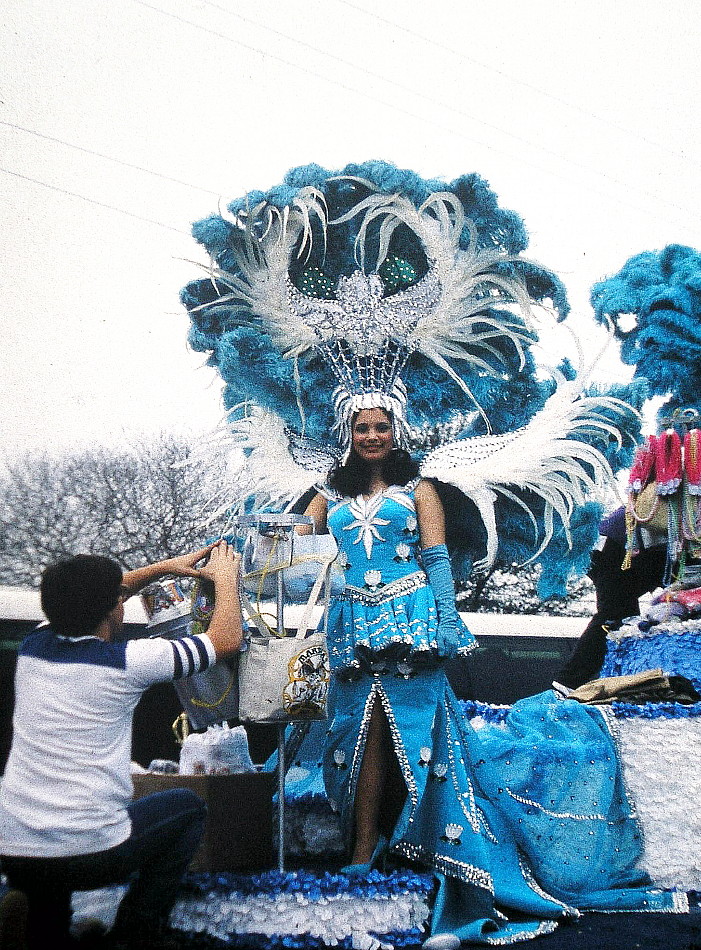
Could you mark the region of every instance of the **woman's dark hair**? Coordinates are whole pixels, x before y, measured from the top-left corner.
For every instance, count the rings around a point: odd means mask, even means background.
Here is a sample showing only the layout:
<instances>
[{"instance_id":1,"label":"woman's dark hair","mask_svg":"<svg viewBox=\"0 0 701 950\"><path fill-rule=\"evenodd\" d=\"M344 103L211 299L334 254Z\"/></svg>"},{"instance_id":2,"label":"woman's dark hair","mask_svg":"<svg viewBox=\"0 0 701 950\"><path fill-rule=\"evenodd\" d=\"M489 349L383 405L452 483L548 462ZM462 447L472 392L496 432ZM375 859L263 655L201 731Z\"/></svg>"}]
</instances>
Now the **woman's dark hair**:
<instances>
[{"instance_id":1,"label":"woman's dark hair","mask_svg":"<svg viewBox=\"0 0 701 950\"><path fill-rule=\"evenodd\" d=\"M118 603L122 578L122 571L118 564L109 558L95 555L77 555L72 558L60 561L46 568L42 576L40 588L42 608L54 632L61 635L76 637L93 633Z\"/></svg>"},{"instance_id":2,"label":"woman's dark hair","mask_svg":"<svg viewBox=\"0 0 701 950\"><path fill-rule=\"evenodd\" d=\"M329 477L329 485L341 495L353 497L369 492L372 470L370 465L351 448L349 456L345 464L338 464L333 468ZM389 485L405 485L418 475L419 467L406 450L394 447L382 464L382 478Z\"/></svg>"}]
</instances>

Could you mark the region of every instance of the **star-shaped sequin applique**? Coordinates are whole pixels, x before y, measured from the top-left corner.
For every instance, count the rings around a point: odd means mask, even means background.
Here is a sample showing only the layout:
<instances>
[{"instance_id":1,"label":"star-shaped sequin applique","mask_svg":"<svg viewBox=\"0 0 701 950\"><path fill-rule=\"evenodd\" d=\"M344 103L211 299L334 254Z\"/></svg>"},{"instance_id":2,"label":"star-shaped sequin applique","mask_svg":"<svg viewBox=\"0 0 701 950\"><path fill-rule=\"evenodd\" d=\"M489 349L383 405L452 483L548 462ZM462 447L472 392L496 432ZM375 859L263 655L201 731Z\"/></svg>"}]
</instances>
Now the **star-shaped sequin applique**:
<instances>
[{"instance_id":1,"label":"star-shaped sequin applique","mask_svg":"<svg viewBox=\"0 0 701 950\"><path fill-rule=\"evenodd\" d=\"M355 520L343 528L348 531L358 529L358 536L353 543L357 544L362 541L368 561L372 555L372 548L375 540L386 541L377 528L388 525L391 521L379 517L379 510L386 499L391 499L411 511L415 511L413 500L401 486L391 486L384 491L374 495L369 500L360 495L348 502L348 507Z\"/></svg>"},{"instance_id":2,"label":"star-shaped sequin applique","mask_svg":"<svg viewBox=\"0 0 701 950\"><path fill-rule=\"evenodd\" d=\"M377 517L379 510L384 500L384 496L380 494L366 500L361 494L350 501L348 507L355 520L343 528L348 531L358 529L358 535L353 543L357 544L362 541L368 561L371 559L374 540L385 541L377 528L390 524L389 520Z\"/></svg>"}]
</instances>

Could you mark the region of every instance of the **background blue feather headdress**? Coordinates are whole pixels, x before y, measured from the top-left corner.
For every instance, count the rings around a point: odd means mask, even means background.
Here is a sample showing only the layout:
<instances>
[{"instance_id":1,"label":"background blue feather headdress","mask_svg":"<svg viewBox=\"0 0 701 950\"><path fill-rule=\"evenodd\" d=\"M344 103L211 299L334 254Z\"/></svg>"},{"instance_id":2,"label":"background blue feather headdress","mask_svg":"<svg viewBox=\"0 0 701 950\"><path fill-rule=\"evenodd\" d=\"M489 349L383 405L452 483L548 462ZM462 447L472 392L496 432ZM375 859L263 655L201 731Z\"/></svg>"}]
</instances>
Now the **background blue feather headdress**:
<instances>
[{"instance_id":1,"label":"background blue feather headdress","mask_svg":"<svg viewBox=\"0 0 701 950\"><path fill-rule=\"evenodd\" d=\"M651 395L668 396L659 413L660 421L671 417L675 410L688 408L701 411L701 253L688 246L670 245L659 251L646 251L631 257L615 275L594 285L591 296L596 318L605 323L612 322L616 336L621 342L621 360L635 367L635 378L646 378Z\"/></svg>"}]
</instances>

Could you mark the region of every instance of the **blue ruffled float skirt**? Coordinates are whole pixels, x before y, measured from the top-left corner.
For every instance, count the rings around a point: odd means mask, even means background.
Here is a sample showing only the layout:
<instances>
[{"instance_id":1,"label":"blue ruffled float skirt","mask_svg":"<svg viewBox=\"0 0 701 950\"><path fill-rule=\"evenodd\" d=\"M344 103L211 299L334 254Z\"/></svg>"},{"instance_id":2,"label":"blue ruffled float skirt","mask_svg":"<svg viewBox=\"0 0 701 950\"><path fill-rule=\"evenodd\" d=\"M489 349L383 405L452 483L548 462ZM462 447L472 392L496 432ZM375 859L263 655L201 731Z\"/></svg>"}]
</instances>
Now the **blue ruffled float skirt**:
<instances>
[{"instance_id":1,"label":"blue ruffled float skirt","mask_svg":"<svg viewBox=\"0 0 701 950\"><path fill-rule=\"evenodd\" d=\"M465 718L441 668L406 677L389 667L382 672L364 672L349 680L335 676L330 699L330 727L324 757L324 781L333 807L339 811L349 841L353 825L353 805L373 703L380 702L389 722L393 746L407 789L407 798L389 845L391 854L434 870L440 885L432 919L432 933L454 932L464 941L507 944L553 931L557 917L576 915L579 909L668 911L677 909L675 896L647 886L650 882L635 866L642 844L632 808L626 796L612 739L599 711L571 701L559 701L551 691L518 702L500 724L471 724Z\"/></svg>"}]
</instances>

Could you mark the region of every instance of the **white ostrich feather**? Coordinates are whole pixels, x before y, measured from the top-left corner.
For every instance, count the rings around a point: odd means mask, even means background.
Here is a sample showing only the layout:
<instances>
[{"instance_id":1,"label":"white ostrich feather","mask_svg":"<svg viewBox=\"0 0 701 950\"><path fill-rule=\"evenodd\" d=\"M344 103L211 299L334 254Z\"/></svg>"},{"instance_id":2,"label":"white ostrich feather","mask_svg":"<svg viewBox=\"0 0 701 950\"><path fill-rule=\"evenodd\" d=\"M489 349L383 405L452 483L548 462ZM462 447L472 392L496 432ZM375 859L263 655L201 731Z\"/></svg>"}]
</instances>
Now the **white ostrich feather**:
<instances>
[{"instance_id":1,"label":"white ostrich feather","mask_svg":"<svg viewBox=\"0 0 701 950\"><path fill-rule=\"evenodd\" d=\"M330 450L289 433L281 417L251 404L234 407L227 419L204 441L190 463L201 464L213 456L226 458L226 477L204 506L203 520L206 524L225 517L224 533L236 517L243 512L247 501L252 499L256 508L287 508L318 481L323 481L337 458Z\"/></svg>"},{"instance_id":2,"label":"white ostrich feather","mask_svg":"<svg viewBox=\"0 0 701 950\"><path fill-rule=\"evenodd\" d=\"M438 286L440 292L431 294L431 306L420 317L404 342L409 349L417 350L439 365L466 391L465 383L446 362L447 358L470 361L472 367L494 375L496 371L479 354L503 359L501 351L492 344L507 337L515 345L523 365L523 343L531 337L527 330L533 328L529 296L521 280L496 272L497 265L513 262L516 258L498 249L479 249L475 224L466 217L460 200L449 192L433 193L419 209L410 200L398 195L372 194L335 221L340 222L361 216L356 241L356 255L360 268L366 269L365 248L368 229L375 221L380 220L380 246L375 271L387 256L391 235L401 223L416 233L429 261L429 271L424 279ZM484 310L516 303L523 317L523 323L508 311L487 315ZM394 303L402 305L402 293L383 299L389 311ZM468 250L460 249L460 239L464 228L471 234ZM471 347L471 352L466 352L464 345Z\"/></svg>"},{"instance_id":3,"label":"white ostrich feather","mask_svg":"<svg viewBox=\"0 0 701 950\"><path fill-rule=\"evenodd\" d=\"M248 215L239 215L240 241L237 247L237 262L240 273L232 274L212 264L206 269L218 291L221 286L229 290L212 303L203 304L193 310L214 309L225 306L230 320L240 313L242 323L260 322L261 330L267 333L283 355L293 357L305 352L317 342L316 333L289 306L287 287L288 270L299 241L298 258L311 250L311 221L316 215L322 223L322 234L326 232L327 213L323 193L308 187L300 192L291 206L280 210L266 203L255 206Z\"/></svg>"},{"instance_id":4,"label":"white ostrich feather","mask_svg":"<svg viewBox=\"0 0 701 950\"><path fill-rule=\"evenodd\" d=\"M633 411L629 405L613 397L582 395L583 382L579 378L571 382L561 380L555 391L527 425L503 435L487 435L450 441L431 451L421 464L421 475L454 485L475 503L487 531L487 549L485 558L474 567L485 570L495 561L498 544L494 506L498 493L517 503L527 512L536 532L536 519L524 501L514 494L514 490L533 492L545 501L544 534L536 552L526 563L538 557L552 539L557 514L571 548L570 518L575 508L592 499L604 501L619 492L615 477L604 455L592 445L578 440L576 436L612 437L621 446L620 430L604 416L604 410L623 415Z\"/></svg>"}]
</instances>

